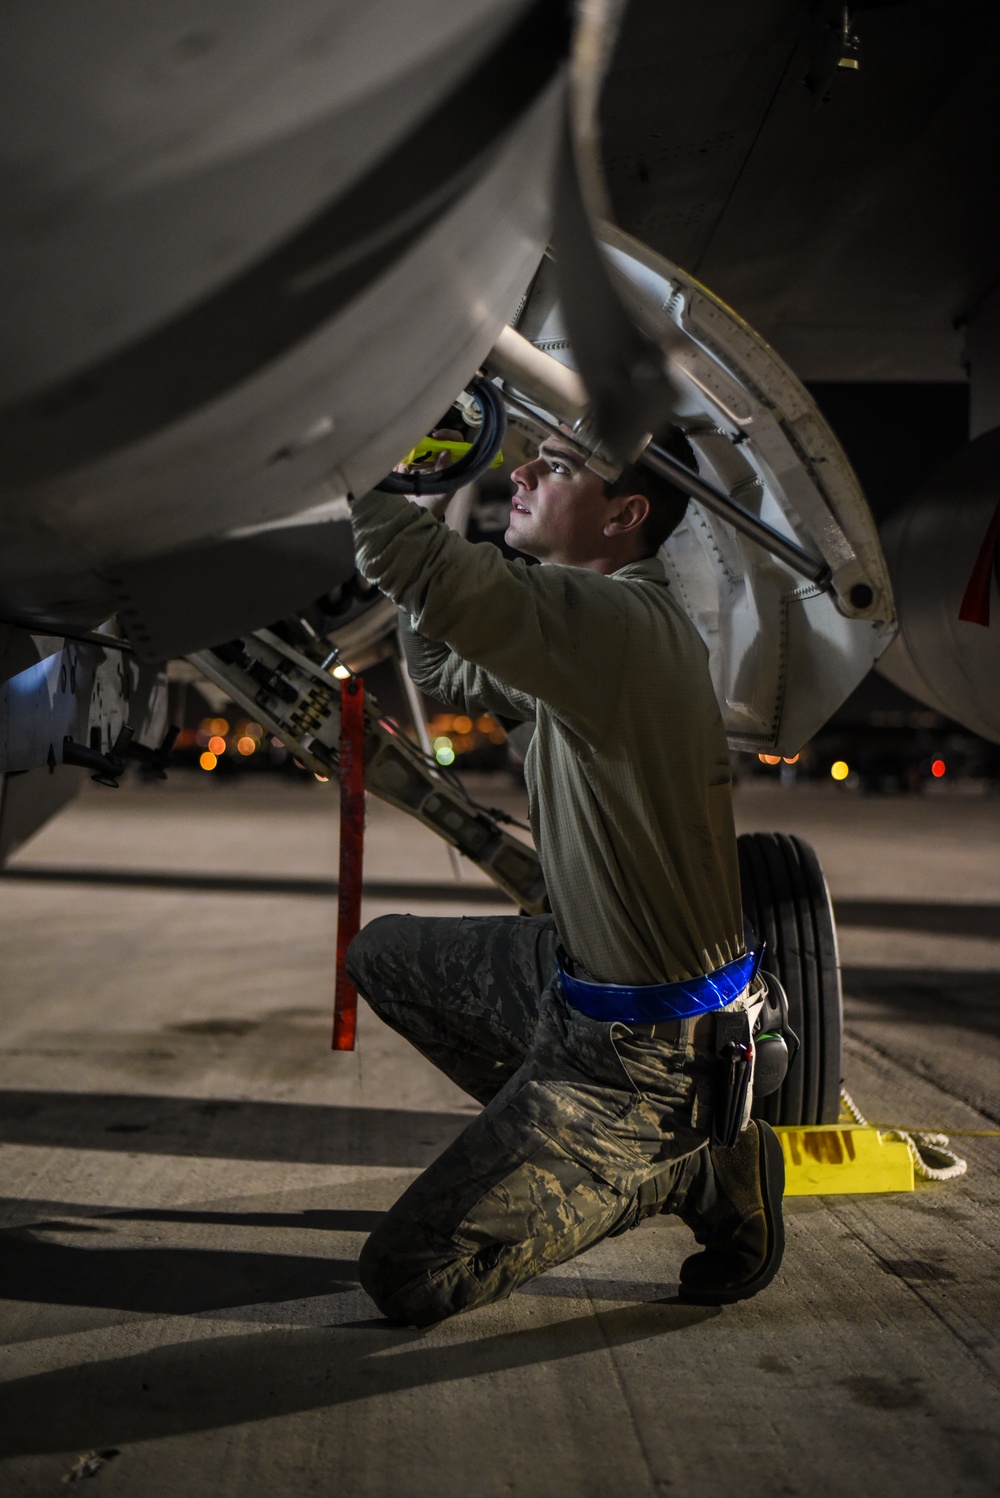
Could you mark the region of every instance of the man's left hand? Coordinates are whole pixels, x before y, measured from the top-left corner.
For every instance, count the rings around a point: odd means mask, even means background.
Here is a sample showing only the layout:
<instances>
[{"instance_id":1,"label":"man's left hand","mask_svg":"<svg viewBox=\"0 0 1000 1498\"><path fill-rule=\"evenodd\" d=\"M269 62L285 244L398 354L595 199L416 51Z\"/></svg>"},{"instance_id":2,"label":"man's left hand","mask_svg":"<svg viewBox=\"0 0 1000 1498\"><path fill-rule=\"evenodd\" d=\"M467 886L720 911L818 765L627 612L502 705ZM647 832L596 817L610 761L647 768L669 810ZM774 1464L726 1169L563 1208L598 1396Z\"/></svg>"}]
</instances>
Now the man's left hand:
<instances>
[{"instance_id":1,"label":"man's left hand","mask_svg":"<svg viewBox=\"0 0 1000 1498\"><path fill-rule=\"evenodd\" d=\"M399 464L394 467L393 472L406 474L415 473L424 473L429 474L442 470L451 463L451 453L442 450L433 460L418 464ZM414 495L408 496L412 501L440 519L452 497L451 493L441 494ZM455 429L439 428L430 433L432 438L444 441L464 441L463 434Z\"/></svg>"}]
</instances>

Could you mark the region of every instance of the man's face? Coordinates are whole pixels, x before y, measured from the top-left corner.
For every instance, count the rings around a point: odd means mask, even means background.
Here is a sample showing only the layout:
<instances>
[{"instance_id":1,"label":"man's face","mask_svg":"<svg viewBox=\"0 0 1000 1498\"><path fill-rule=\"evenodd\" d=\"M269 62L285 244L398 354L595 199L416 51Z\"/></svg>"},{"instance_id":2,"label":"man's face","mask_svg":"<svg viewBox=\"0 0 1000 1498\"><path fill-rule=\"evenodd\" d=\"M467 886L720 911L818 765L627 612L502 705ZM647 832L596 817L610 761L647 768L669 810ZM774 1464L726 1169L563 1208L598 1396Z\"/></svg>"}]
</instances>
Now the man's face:
<instances>
[{"instance_id":1,"label":"man's face","mask_svg":"<svg viewBox=\"0 0 1000 1498\"><path fill-rule=\"evenodd\" d=\"M603 481L553 435L539 446L537 456L512 472L511 477L516 489L511 502L511 519L504 538L509 546L538 560L587 567L606 548L604 529L614 509L605 492Z\"/></svg>"}]
</instances>

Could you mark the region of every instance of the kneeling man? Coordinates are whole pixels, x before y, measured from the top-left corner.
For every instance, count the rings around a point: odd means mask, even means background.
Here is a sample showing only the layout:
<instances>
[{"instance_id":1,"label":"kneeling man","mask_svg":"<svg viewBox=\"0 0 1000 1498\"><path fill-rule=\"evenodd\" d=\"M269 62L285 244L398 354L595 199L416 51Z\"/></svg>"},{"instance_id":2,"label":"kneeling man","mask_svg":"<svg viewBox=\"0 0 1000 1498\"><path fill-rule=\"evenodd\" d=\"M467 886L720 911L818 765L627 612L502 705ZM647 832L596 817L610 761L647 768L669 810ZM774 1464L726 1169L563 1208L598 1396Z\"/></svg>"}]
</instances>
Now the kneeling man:
<instances>
[{"instance_id":1,"label":"kneeling man","mask_svg":"<svg viewBox=\"0 0 1000 1498\"><path fill-rule=\"evenodd\" d=\"M635 465L611 485L584 466L569 444L552 435L512 477L515 489L506 541L541 566L507 561L496 547L471 545L415 502L376 491L353 503L352 515L360 570L410 616L408 655L416 684L462 712L534 723L525 769L534 832L552 916L460 919L387 916L369 923L351 945L347 970L374 1010L484 1107L482 1112L402 1196L361 1251L361 1282L385 1315L419 1327L505 1297L526 1280L660 1210L678 1213L704 1247L680 1267L681 1298L713 1305L750 1297L772 1281L783 1253L781 1149L768 1125L750 1122L733 1148L711 1148L717 1014L745 1010L752 999L754 963L744 944L727 744L703 642L672 591L656 553L683 513L687 499L665 481Z\"/></svg>"}]
</instances>

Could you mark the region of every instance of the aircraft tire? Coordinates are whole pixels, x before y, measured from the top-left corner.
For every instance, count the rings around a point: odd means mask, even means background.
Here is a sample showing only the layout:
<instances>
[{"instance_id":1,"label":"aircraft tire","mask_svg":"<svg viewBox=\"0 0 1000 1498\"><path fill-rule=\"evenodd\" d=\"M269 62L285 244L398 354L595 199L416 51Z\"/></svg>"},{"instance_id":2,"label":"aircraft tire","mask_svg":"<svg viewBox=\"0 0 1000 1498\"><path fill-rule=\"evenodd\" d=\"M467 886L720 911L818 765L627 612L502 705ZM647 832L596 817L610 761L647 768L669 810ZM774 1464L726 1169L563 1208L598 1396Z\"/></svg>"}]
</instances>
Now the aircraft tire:
<instances>
[{"instance_id":1,"label":"aircraft tire","mask_svg":"<svg viewBox=\"0 0 1000 1498\"><path fill-rule=\"evenodd\" d=\"M762 967L775 973L788 995L790 1028L799 1036L800 1048L780 1089L754 1104L753 1114L774 1125L792 1126L836 1122L839 1112L842 1041L842 992L833 908L816 852L802 839L781 833L746 833L737 838L744 911L757 937L767 942Z\"/></svg>"}]
</instances>

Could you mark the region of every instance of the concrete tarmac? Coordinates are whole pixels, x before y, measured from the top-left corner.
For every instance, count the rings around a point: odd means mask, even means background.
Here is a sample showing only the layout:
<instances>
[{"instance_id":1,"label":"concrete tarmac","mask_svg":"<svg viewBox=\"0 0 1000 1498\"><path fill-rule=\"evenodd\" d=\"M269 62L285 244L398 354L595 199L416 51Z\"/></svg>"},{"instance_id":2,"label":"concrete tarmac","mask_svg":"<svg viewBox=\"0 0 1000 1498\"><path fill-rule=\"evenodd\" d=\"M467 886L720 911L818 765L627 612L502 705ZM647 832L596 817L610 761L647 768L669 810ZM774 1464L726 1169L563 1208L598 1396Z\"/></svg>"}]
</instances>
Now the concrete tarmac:
<instances>
[{"instance_id":1,"label":"concrete tarmac","mask_svg":"<svg viewBox=\"0 0 1000 1498\"><path fill-rule=\"evenodd\" d=\"M1000 799L946 790L918 798L864 799L836 788L748 783L737 790L740 827L798 832L818 848L838 906L847 1001L846 1084L866 1116L881 1123L943 1128L970 1164L966 1177L898 1195L789 1199L787 1258L776 1282L757 1299L721 1311L678 1303L675 1275L692 1242L682 1223L659 1217L537 1280L510 1300L423 1333L385 1325L356 1283L355 1254L380 1213L473 1114L476 1106L365 1012L355 1054L329 1053L338 832L334 788L177 774L165 785L87 791L22 851L2 889L5 990L0 1116L3 1371L0 1375L0 1493L42 1495L89 1476L96 1492L151 1498L330 1493L346 1498L634 1498L686 1493L754 1498L985 1495L1000 1491L1000 1098ZM475 871L452 893L447 851L431 834L374 801L370 810L365 918L403 907L430 914L505 912ZM479 782L484 801L519 800L507 782Z\"/></svg>"}]
</instances>

